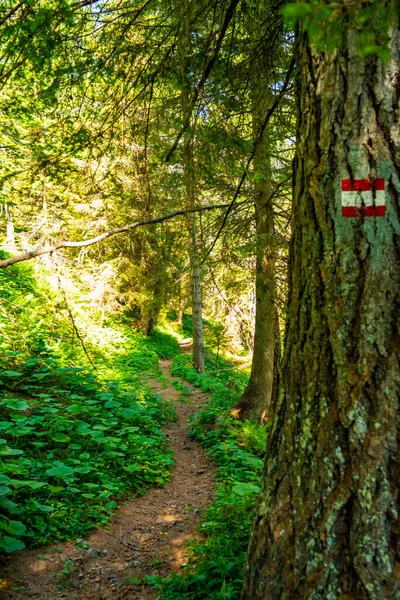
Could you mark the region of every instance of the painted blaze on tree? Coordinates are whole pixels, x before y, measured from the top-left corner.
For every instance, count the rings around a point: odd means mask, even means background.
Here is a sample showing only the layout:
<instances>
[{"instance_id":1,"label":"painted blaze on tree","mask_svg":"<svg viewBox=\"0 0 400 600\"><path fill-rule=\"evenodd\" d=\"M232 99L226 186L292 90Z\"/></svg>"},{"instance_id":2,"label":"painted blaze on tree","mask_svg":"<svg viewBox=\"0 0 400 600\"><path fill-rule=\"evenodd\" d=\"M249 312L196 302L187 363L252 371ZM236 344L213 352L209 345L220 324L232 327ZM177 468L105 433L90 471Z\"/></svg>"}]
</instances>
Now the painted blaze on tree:
<instances>
[{"instance_id":1,"label":"painted blaze on tree","mask_svg":"<svg viewBox=\"0 0 400 600\"><path fill-rule=\"evenodd\" d=\"M344 39L339 51L317 51L302 28L299 34L297 50L298 143L295 169L293 230L289 275L290 286L281 389L268 446L263 489L250 545L242 599L311 599L315 600L400 599L400 528L399 511L400 459L399 449L400 263L400 46L398 2L382 2L393 17L389 33L391 57L385 64L375 55L361 56L359 50L360 22L356 11L343 10L341 25ZM355 181L379 182L374 191L383 191L385 215L376 215L377 193L373 194L375 215L359 209L350 216L342 212L342 180L354 191Z\"/></svg>"}]
</instances>

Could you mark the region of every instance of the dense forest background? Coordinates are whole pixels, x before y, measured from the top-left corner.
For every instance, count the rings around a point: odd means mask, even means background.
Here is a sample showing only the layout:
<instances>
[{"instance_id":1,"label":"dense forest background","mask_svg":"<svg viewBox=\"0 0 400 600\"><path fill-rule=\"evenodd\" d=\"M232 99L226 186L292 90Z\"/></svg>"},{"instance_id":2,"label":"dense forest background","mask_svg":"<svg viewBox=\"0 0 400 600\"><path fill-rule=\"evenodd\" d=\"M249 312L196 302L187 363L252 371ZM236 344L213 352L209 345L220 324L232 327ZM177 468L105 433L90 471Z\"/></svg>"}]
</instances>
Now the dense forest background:
<instances>
[{"instance_id":1,"label":"dense forest background","mask_svg":"<svg viewBox=\"0 0 400 600\"><path fill-rule=\"evenodd\" d=\"M341 598L400 598L398 398L398 203L400 169L399 120L399 4L397 0L283 2L279 0L76 0L4 0L0 7L0 431L0 552L9 555L47 542L83 538L91 528L107 523L120 499L169 482L173 459L161 427L174 420L174 407L150 390L146 377L161 377L158 359L172 359L172 373L210 393L210 403L191 420L191 436L201 441L218 467L216 498L202 524L203 538L194 548L186 572L163 578L153 574L123 583L132 594L154 585L163 598ZM55 584L68 587L69 565ZM191 395L181 380L174 382L182 397ZM191 354L181 355L178 342L191 348Z\"/></svg>"}]
</instances>

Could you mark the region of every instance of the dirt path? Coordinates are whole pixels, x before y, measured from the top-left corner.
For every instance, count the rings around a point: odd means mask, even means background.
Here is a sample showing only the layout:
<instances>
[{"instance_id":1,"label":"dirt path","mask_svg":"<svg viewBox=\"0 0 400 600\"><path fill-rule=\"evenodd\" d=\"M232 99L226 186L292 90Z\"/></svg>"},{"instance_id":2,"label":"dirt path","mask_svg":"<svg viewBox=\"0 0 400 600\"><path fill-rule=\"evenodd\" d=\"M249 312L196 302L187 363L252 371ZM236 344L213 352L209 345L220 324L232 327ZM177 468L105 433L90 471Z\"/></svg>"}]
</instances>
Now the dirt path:
<instances>
[{"instance_id":1,"label":"dirt path","mask_svg":"<svg viewBox=\"0 0 400 600\"><path fill-rule=\"evenodd\" d=\"M187 421L206 401L206 394L199 392L185 383L193 392L184 403L179 400L180 394L172 385L149 379L149 386L165 399L176 401L177 422L164 430L169 439L176 461L172 479L165 489L151 489L141 497L121 504L112 518L109 529L97 529L87 540L86 549L78 548L73 543L61 544L39 548L11 555L0 571L2 592L0 598L6 600L55 600L61 598L72 600L155 600L157 595L151 588L135 583L135 579L141 579L147 575L157 574L164 576L179 569L187 561L186 542L196 536L196 526L203 511L211 503L214 489L213 476L215 471L200 445L187 436ZM164 360L159 363L164 374L170 378L170 361Z\"/></svg>"}]
</instances>

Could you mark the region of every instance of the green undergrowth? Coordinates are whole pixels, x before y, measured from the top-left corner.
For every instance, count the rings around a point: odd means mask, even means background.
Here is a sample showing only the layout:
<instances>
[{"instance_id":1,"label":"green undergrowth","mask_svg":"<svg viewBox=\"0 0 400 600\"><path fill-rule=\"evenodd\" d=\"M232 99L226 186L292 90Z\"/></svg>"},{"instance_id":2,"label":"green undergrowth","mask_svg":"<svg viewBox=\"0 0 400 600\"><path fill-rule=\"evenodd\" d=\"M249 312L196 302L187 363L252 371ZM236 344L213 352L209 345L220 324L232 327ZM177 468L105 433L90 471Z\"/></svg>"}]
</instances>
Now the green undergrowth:
<instances>
[{"instance_id":1,"label":"green undergrowth","mask_svg":"<svg viewBox=\"0 0 400 600\"><path fill-rule=\"evenodd\" d=\"M217 489L214 503L208 510L201 525L203 535L200 542L194 543L191 548L191 558L181 575L175 574L166 579L150 578L149 583L159 587L161 600L228 600L239 599L241 591L243 578L242 573L254 511L262 474L263 456L265 452L266 428L249 421L243 423L231 417L229 410L238 398L246 385L247 376L233 369L211 370L204 374L197 373L190 365L190 356L177 356L173 362L172 373L190 382L205 392L210 392L210 399L206 407L192 419L191 435L202 443L217 466Z\"/></svg>"},{"instance_id":2,"label":"green undergrowth","mask_svg":"<svg viewBox=\"0 0 400 600\"><path fill-rule=\"evenodd\" d=\"M160 426L174 418L174 410L144 384L142 374L157 373L159 357L171 356L178 351L177 341L158 331L150 339L132 331L126 322L110 323L106 326L96 325L85 312L74 305L76 319L85 341L85 346L97 369L92 368L62 304L62 298L43 277L39 280L31 268L23 265L0 271L0 377L0 553L7 553L44 542L83 537L92 527L105 524L120 498L127 494L142 494L149 485L163 486L168 479L173 460Z\"/></svg>"}]
</instances>

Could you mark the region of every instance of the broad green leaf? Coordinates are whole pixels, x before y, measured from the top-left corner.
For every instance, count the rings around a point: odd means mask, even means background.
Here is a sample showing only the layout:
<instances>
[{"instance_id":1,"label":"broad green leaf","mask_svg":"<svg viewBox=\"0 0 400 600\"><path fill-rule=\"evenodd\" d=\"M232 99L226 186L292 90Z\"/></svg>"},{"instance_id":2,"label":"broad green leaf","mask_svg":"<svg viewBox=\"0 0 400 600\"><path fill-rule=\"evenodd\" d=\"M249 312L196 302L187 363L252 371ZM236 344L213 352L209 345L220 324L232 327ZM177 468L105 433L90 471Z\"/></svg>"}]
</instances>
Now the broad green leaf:
<instances>
[{"instance_id":1,"label":"broad green leaf","mask_svg":"<svg viewBox=\"0 0 400 600\"><path fill-rule=\"evenodd\" d=\"M250 483L240 482L233 486L232 491L235 494L242 497L249 494L256 494L260 493L260 489L257 485Z\"/></svg>"},{"instance_id":2,"label":"broad green leaf","mask_svg":"<svg viewBox=\"0 0 400 600\"><path fill-rule=\"evenodd\" d=\"M3 529L13 536L20 536L24 535L26 531L26 527L22 522L18 521L9 520L7 524L3 527Z\"/></svg>"},{"instance_id":3,"label":"broad green leaf","mask_svg":"<svg viewBox=\"0 0 400 600\"><path fill-rule=\"evenodd\" d=\"M8 536L4 536L0 541L0 549L4 550L4 552L9 553L10 553L21 550L25 548L25 544L19 540L16 539Z\"/></svg>"},{"instance_id":4,"label":"broad green leaf","mask_svg":"<svg viewBox=\"0 0 400 600\"><path fill-rule=\"evenodd\" d=\"M31 358L26 361L26 365L31 366L38 364L41 361L37 358Z\"/></svg>"},{"instance_id":5,"label":"broad green leaf","mask_svg":"<svg viewBox=\"0 0 400 600\"><path fill-rule=\"evenodd\" d=\"M114 394L107 392L103 392L97 395L100 400L111 400L114 398Z\"/></svg>"},{"instance_id":6,"label":"broad green leaf","mask_svg":"<svg viewBox=\"0 0 400 600\"><path fill-rule=\"evenodd\" d=\"M13 423L12 423L8 421L4 421L0 422L0 429L5 431L13 427Z\"/></svg>"},{"instance_id":7,"label":"broad green leaf","mask_svg":"<svg viewBox=\"0 0 400 600\"><path fill-rule=\"evenodd\" d=\"M92 471L92 468L88 466L83 466L85 467L78 467L74 470L78 473L81 474L86 474Z\"/></svg>"},{"instance_id":8,"label":"broad green leaf","mask_svg":"<svg viewBox=\"0 0 400 600\"><path fill-rule=\"evenodd\" d=\"M105 408L119 408L121 405L121 403L113 400L110 400L104 404Z\"/></svg>"},{"instance_id":9,"label":"broad green leaf","mask_svg":"<svg viewBox=\"0 0 400 600\"><path fill-rule=\"evenodd\" d=\"M48 487L52 494L53 493L58 493L65 490L66 489L62 486L54 486L48 485Z\"/></svg>"},{"instance_id":10,"label":"broad green leaf","mask_svg":"<svg viewBox=\"0 0 400 600\"><path fill-rule=\"evenodd\" d=\"M10 513L15 514L19 512L20 507L15 503L10 500L5 496L0 496L0 505L10 512Z\"/></svg>"},{"instance_id":11,"label":"broad green leaf","mask_svg":"<svg viewBox=\"0 0 400 600\"><path fill-rule=\"evenodd\" d=\"M13 421L18 422L26 421L28 417L25 415L18 413L10 413L10 416Z\"/></svg>"},{"instance_id":12,"label":"broad green leaf","mask_svg":"<svg viewBox=\"0 0 400 600\"><path fill-rule=\"evenodd\" d=\"M54 441L64 443L69 441L71 437L62 433L58 432L51 438Z\"/></svg>"},{"instance_id":13,"label":"broad green leaf","mask_svg":"<svg viewBox=\"0 0 400 600\"><path fill-rule=\"evenodd\" d=\"M13 436L20 437L28 435L33 431L33 428L31 427L26 426L24 427L14 427L14 429L10 432Z\"/></svg>"},{"instance_id":14,"label":"broad green leaf","mask_svg":"<svg viewBox=\"0 0 400 600\"><path fill-rule=\"evenodd\" d=\"M75 471L76 470L65 465L60 465L46 470L46 475L62 478L66 478L72 476L74 473Z\"/></svg>"},{"instance_id":15,"label":"broad green leaf","mask_svg":"<svg viewBox=\"0 0 400 600\"><path fill-rule=\"evenodd\" d=\"M15 410L24 411L28 409L29 407L29 403L28 405L25 401L15 400L9 400L4 404L9 408Z\"/></svg>"},{"instance_id":16,"label":"broad green leaf","mask_svg":"<svg viewBox=\"0 0 400 600\"><path fill-rule=\"evenodd\" d=\"M0 449L0 456L15 456L24 454L24 452L22 450L18 449L13 449L6 447L4 449L4 447Z\"/></svg>"},{"instance_id":17,"label":"broad green leaf","mask_svg":"<svg viewBox=\"0 0 400 600\"><path fill-rule=\"evenodd\" d=\"M8 494L12 493L12 491L9 487L5 486L0 486L0 496L8 495Z\"/></svg>"},{"instance_id":18,"label":"broad green leaf","mask_svg":"<svg viewBox=\"0 0 400 600\"><path fill-rule=\"evenodd\" d=\"M34 490L39 489L48 484L44 483L46 482L42 482L33 480L20 480L12 479L11 478L10 483L15 489L23 488L21 487L27 487Z\"/></svg>"},{"instance_id":19,"label":"broad green leaf","mask_svg":"<svg viewBox=\"0 0 400 600\"><path fill-rule=\"evenodd\" d=\"M50 513L54 511L54 509L53 507L48 505L44 505L36 501L35 504L36 508L41 512L46 513Z\"/></svg>"},{"instance_id":20,"label":"broad green leaf","mask_svg":"<svg viewBox=\"0 0 400 600\"><path fill-rule=\"evenodd\" d=\"M131 473L143 470L141 465L133 464L131 465L130 465L123 467L124 470L130 473Z\"/></svg>"},{"instance_id":21,"label":"broad green leaf","mask_svg":"<svg viewBox=\"0 0 400 600\"><path fill-rule=\"evenodd\" d=\"M71 413L74 414L78 414L84 410L84 408L82 405L78 404L74 404L72 405L68 406L66 410Z\"/></svg>"}]
</instances>

